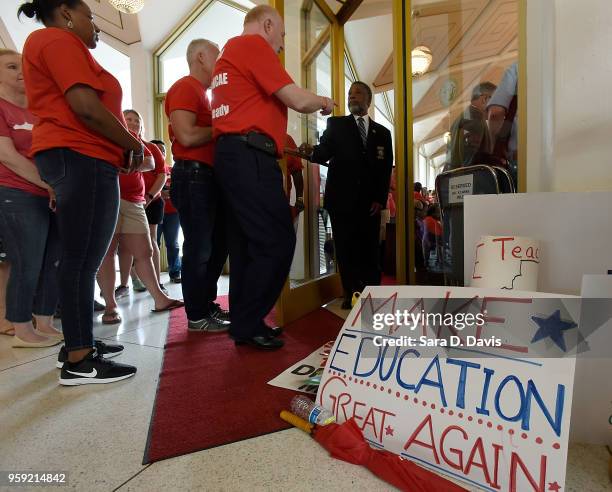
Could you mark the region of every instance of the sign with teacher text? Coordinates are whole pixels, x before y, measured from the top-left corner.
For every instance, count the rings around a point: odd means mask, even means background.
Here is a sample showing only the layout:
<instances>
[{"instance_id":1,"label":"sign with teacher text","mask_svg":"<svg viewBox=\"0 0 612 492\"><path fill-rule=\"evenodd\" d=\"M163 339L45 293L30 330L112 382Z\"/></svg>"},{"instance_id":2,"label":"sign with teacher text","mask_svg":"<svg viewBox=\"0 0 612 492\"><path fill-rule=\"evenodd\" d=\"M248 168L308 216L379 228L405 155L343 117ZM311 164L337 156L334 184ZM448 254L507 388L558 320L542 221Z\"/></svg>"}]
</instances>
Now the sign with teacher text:
<instances>
[{"instance_id":1,"label":"sign with teacher text","mask_svg":"<svg viewBox=\"0 0 612 492\"><path fill-rule=\"evenodd\" d=\"M424 287L377 287L367 289L348 317L330 353L317 396L317 402L334 413L339 423L354 417L371 446L389 451L436 471L485 490L511 492L564 491L575 361L573 355L578 344L579 297L468 288Z\"/></svg>"}]
</instances>

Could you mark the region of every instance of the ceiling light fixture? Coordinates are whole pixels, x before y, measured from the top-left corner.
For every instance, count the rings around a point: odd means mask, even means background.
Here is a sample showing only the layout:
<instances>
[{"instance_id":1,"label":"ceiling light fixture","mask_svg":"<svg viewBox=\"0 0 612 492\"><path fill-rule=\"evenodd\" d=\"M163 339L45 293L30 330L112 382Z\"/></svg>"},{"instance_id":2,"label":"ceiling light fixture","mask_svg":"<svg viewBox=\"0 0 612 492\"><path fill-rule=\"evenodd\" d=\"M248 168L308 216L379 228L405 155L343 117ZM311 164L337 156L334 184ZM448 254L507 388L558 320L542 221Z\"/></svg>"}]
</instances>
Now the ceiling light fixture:
<instances>
[{"instance_id":1,"label":"ceiling light fixture","mask_svg":"<svg viewBox=\"0 0 612 492\"><path fill-rule=\"evenodd\" d=\"M140 11L144 6L144 0L109 0L109 3L115 8L121 12L128 14L134 14Z\"/></svg>"},{"instance_id":2,"label":"ceiling light fixture","mask_svg":"<svg viewBox=\"0 0 612 492\"><path fill-rule=\"evenodd\" d=\"M418 46L413 49L411 54L412 66L412 72L413 76L420 76L427 72L433 60L433 56L430 49L425 46Z\"/></svg>"}]
</instances>

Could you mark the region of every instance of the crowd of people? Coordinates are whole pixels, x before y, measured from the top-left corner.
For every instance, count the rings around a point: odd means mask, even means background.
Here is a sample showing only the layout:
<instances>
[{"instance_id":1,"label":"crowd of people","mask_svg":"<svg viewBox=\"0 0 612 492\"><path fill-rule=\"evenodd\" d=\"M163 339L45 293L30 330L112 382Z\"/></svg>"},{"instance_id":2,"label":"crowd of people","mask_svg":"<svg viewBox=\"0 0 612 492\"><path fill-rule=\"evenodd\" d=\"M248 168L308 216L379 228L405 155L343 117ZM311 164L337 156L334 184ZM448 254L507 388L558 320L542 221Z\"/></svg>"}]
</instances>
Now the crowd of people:
<instances>
[{"instance_id":1,"label":"crowd of people","mask_svg":"<svg viewBox=\"0 0 612 492\"><path fill-rule=\"evenodd\" d=\"M203 38L191 41L186 53L190 73L176 82L167 93L165 110L168 117L174 163L170 171L165 164L164 142L143 140L143 121L137 110L122 111L121 85L91 56L100 32L86 3L81 0L39 0L23 3L17 13L35 19L45 26L28 36L22 54L7 50L0 51L0 209L1 241L0 288L6 279L5 310L1 330L13 337L15 347L44 347L64 343L58 354L59 383L69 385L116 382L135 375L137 367L108 360L122 352L124 347L95 340L93 330L96 280L104 300L102 324L122 323L116 300L129 292L129 276L136 291L146 289L152 298L153 314L185 306L189 331L210 332L228 331L235 343L269 351L283 347L282 329L265 325L263 320L273 306L288 275L295 244L295 231L277 159L283 155L287 142L287 108L303 113L331 114L335 102L298 87L284 69L277 55L284 49L284 23L278 12L269 6L258 6L246 14L243 34L228 41L221 55L217 45ZM184 301L170 298L160 281L158 240L165 238L171 280L182 283ZM230 263L230 312L217 303L217 282L229 255ZM179 223L184 235L182 259L177 242ZM61 315L61 331L52 326L55 311ZM119 255L120 279L117 285L115 261ZM301 198L302 183L294 178ZM293 174L301 174L301 162ZM213 102L205 95L211 89Z\"/></svg>"}]
</instances>

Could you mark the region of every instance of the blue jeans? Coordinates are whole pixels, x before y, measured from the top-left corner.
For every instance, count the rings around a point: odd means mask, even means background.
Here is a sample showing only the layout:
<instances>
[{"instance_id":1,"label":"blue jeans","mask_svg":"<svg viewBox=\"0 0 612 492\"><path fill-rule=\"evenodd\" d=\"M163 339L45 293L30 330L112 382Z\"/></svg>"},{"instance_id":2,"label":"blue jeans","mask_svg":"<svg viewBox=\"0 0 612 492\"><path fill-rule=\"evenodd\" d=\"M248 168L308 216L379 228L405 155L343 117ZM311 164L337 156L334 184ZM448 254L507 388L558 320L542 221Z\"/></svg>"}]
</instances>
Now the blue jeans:
<instances>
[{"instance_id":1,"label":"blue jeans","mask_svg":"<svg viewBox=\"0 0 612 492\"><path fill-rule=\"evenodd\" d=\"M211 304L217 298L217 283L228 255L224 216L222 212L220 198L212 168L183 169L178 161L173 168L170 194L173 205L177 208L184 237L183 251L182 288L187 318L194 321L202 319L210 314Z\"/></svg>"},{"instance_id":2,"label":"blue jeans","mask_svg":"<svg viewBox=\"0 0 612 492\"><path fill-rule=\"evenodd\" d=\"M118 169L102 160L86 156L66 148L59 148L41 152L36 155L35 161L42 179L50 185L56 193L57 201L56 213L61 249L61 259L59 269L59 295L62 308L62 325L67 351L94 347L93 330L93 304L96 275L111 241L117 220L119 204Z\"/></svg>"},{"instance_id":3,"label":"blue jeans","mask_svg":"<svg viewBox=\"0 0 612 492\"><path fill-rule=\"evenodd\" d=\"M158 226L157 237L158 246L159 244L160 246L162 233L164 237L167 253L169 275L171 279L179 277L181 274L181 264L180 251L178 241L178 235L180 226L179 215L178 213L172 213L170 214L164 214L163 222Z\"/></svg>"},{"instance_id":4,"label":"blue jeans","mask_svg":"<svg viewBox=\"0 0 612 492\"><path fill-rule=\"evenodd\" d=\"M58 293L57 276L57 267L60 254L55 215L49 208L49 199L20 190L0 186L0 222L4 242L11 266L6 298L7 307L6 319L14 323L24 323L32 321L32 314L43 316L51 316L55 311Z\"/></svg>"}]
</instances>

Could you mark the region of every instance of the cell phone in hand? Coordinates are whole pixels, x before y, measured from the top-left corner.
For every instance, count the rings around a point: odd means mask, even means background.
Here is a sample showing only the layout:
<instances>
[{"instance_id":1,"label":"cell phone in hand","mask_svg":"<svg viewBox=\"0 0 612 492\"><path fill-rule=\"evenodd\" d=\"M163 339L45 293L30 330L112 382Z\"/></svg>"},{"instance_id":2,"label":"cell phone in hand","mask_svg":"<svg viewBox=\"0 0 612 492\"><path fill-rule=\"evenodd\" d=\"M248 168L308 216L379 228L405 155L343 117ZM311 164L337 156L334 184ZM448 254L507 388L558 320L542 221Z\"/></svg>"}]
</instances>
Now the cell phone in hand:
<instances>
[{"instance_id":1,"label":"cell phone in hand","mask_svg":"<svg viewBox=\"0 0 612 492\"><path fill-rule=\"evenodd\" d=\"M134 151L132 150L128 150L124 152L124 158L123 167L122 165L123 170L127 172L130 170L132 163Z\"/></svg>"}]
</instances>

